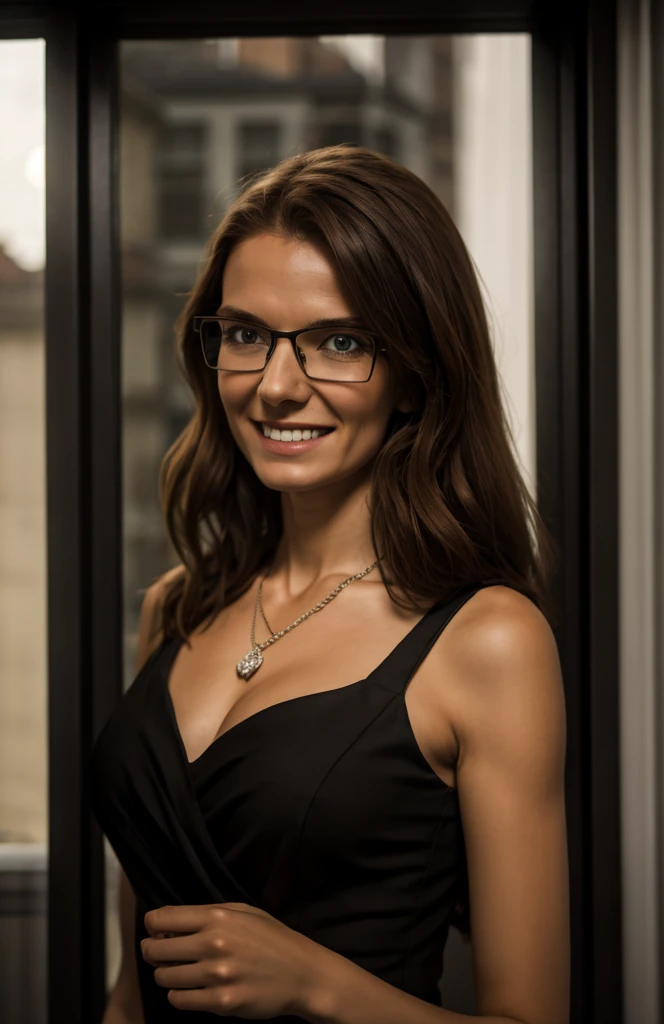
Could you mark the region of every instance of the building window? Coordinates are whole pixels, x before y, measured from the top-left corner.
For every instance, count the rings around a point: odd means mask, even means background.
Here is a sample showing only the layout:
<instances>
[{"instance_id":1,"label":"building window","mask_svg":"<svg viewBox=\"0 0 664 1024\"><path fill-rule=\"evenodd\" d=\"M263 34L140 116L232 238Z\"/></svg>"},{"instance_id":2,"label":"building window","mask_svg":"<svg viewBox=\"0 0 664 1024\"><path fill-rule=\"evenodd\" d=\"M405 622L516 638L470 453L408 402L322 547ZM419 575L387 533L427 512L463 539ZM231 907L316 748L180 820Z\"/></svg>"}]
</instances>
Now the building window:
<instances>
[{"instance_id":1,"label":"building window","mask_svg":"<svg viewBox=\"0 0 664 1024\"><path fill-rule=\"evenodd\" d=\"M157 180L159 199L159 225L162 238L171 240L198 239L205 235L206 192L205 171L207 144L207 125L199 122L171 122L163 126L160 135L157 165Z\"/></svg>"},{"instance_id":2,"label":"building window","mask_svg":"<svg viewBox=\"0 0 664 1024\"><path fill-rule=\"evenodd\" d=\"M379 152L399 162L399 148L397 136L393 128L387 125L383 125L375 130L375 149Z\"/></svg>"},{"instance_id":3,"label":"building window","mask_svg":"<svg viewBox=\"0 0 664 1024\"><path fill-rule=\"evenodd\" d=\"M237 160L237 175L239 179L264 171L279 162L281 149L281 125L275 121L249 121L239 123L236 128Z\"/></svg>"},{"instance_id":4,"label":"building window","mask_svg":"<svg viewBox=\"0 0 664 1024\"><path fill-rule=\"evenodd\" d=\"M356 145L363 145L363 136L361 124L359 122L330 122L320 126L318 135L319 139L318 144L321 147L337 145L344 143L348 143Z\"/></svg>"}]
</instances>

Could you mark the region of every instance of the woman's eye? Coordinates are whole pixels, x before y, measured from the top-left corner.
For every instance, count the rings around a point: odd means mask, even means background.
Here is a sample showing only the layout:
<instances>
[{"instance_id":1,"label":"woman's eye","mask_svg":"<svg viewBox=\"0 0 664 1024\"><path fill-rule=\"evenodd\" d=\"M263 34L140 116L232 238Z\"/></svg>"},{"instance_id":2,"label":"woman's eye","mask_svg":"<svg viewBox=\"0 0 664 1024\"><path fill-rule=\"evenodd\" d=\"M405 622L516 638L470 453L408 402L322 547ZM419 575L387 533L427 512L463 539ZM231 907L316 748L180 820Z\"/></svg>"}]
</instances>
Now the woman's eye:
<instances>
[{"instance_id":1,"label":"woman's eye","mask_svg":"<svg viewBox=\"0 0 664 1024\"><path fill-rule=\"evenodd\" d=\"M352 336L344 334L335 334L325 341L325 347L331 348L332 351L339 353L354 351L359 345L357 339Z\"/></svg>"},{"instance_id":2,"label":"woman's eye","mask_svg":"<svg viewBox=\"0 0 664 1024\"><path fill-rule=\"evenodd\" d=\"M230 340L237 343L244 344L255 344L261 340L257 331L246 327L235 327L230 330Z\"/></svg>"}]
</instances>

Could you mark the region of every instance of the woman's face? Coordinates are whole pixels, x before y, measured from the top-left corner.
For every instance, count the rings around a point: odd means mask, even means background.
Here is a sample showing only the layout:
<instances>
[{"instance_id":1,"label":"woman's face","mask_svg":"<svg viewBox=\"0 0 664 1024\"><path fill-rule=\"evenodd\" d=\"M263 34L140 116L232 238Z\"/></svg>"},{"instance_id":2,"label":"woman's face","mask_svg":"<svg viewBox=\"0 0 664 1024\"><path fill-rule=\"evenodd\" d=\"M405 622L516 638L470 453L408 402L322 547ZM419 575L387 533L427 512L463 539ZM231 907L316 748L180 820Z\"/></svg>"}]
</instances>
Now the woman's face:
<instances>
[{"instance_id":1,"label":"woman's face","mask_svg":"<svg viewBox=\"0 0 664 1024\"><path fill-rule=\"evenodd\" d=\"M406 406L397 402L385 353L379 353L370 380L362 383L318 381L308 378L300 367L288 338L280 338L265 370L248 373L218 371L218 391L235 441L264 485L281 492L315 489L366 471L381 446L392 410ZM306 241L288 239L273 233L263 233L239 243L228 257L222 281L222 306L218 313L242 310L246 319L259 318L274 329L290 331L302 328L317 320L357 315L344 296L332 266L321 247ZM332 428L331 432L302 447L286 441L277 444L264 438L263 425L276 429Z\"/></svg>"}]
</instances>

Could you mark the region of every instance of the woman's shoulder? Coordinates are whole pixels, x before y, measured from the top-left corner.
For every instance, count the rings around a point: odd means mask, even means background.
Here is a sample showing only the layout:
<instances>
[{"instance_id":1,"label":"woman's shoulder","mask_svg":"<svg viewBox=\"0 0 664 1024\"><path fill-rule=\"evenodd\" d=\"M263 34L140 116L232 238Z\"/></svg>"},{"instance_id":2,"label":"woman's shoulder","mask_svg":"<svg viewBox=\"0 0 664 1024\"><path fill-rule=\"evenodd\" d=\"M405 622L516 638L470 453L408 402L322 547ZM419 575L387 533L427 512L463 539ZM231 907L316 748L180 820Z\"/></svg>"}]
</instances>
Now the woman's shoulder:
<instances>
[{"instance_id":1,"label":"woman's shoulder","mask_svg":"<svg viewBox=\"0 0 664 1024\"><path fill-rule=\"evenodd\" d=\"M158 577L152 586L154 587L161 588L162 593L176 580L182 577L186 572L186 567L181 563L168 570Z\"/></svg>"},{"instance_id":2,"label":"woman's shoulder","mask_svg":"<svg viewBox=\"0 0 664 1024\"><path fill-rule=\"evenodd\" d=\"M180 564L159 575L146 590L144 595L139 622L139 645L143 645L142 657L147 658L163 643L162 618L164 601L170 587L187 572L184 564Z\"/></svg>"},{"instance_id":3,"label":"woman's shoulder","mask_svg":"<svg viewBox=\"0 0 664 1024\"><path fill-rule=\"evenodd\" d=\"M516 706L526 704L534 699L547 703L559 699L562 689L559 654L555 637L548 621L535 602L517 589L501 584L482 587L455 614L440 638L439 657L444 660L446 678L457 680L460 699L458 706L467 712L467 722L476 722L488 713L498 713L503 705Z\"/></svg>"},{"instance_id":4,"label":"woman's shoulder","mask_svg":"<svg viewBox=\"0 0 664 1024\"><path fill-rule=\"evenodd\" d=\"M547 620L534 601L522 591L501 582L492 582L480 586L472 595L455 618L467 626L483 624L493 629L500 627L525 628L536 628L536 623L542 628L549 628Z\"/></svg>"},{"instance_id":5,"label":"woman's shoulder","mask_svg":"<svg viewBox=\"0 0 664 1024\"><path fill-rule=\"evenodd\" d=\"M159 575L147 589L145 595L145 599L153 615L158 614L161 610L164 599L170 587L187 572L184 564L180 564Z\"/></svg>"},{"instance_id":6,"label":"woman's shoulder","mask_svg":"<svg viewBox=\"0 0 664 1024\"><path fill-rule=\"evenodd\" d=\"M497 584L482 587L469 598L454 616L445 631L447 648L471 669L473 675L493 674L502 662L508 664L515 658L522 658L527 654L550 653L557 646L553 632L544 614L530 598L520 591L507 585Z\"/></svg>"}]
</instances>

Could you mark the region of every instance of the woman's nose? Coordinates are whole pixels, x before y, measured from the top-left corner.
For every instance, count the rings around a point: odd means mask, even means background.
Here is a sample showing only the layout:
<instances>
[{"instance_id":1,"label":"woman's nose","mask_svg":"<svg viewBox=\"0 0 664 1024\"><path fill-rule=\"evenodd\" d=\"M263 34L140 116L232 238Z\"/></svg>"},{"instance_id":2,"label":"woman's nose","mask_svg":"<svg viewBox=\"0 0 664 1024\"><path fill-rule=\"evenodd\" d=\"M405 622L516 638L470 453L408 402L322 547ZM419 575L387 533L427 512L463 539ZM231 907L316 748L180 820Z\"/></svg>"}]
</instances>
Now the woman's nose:
<instances>
[{"instance_id":1,"label":"woman's nose","mask_svg":"<svg viewBox=\"0 0 664 1024\"><path fill-rule=\"evenodd\" d=\"M301 401L308 397L310 390L308 378L300 366L288 338L279 338L268 364L263 371L261 379L257 389L259 395L267 401L272 403L276 403L289 399Z\"/></svg>"}]
</instances>

